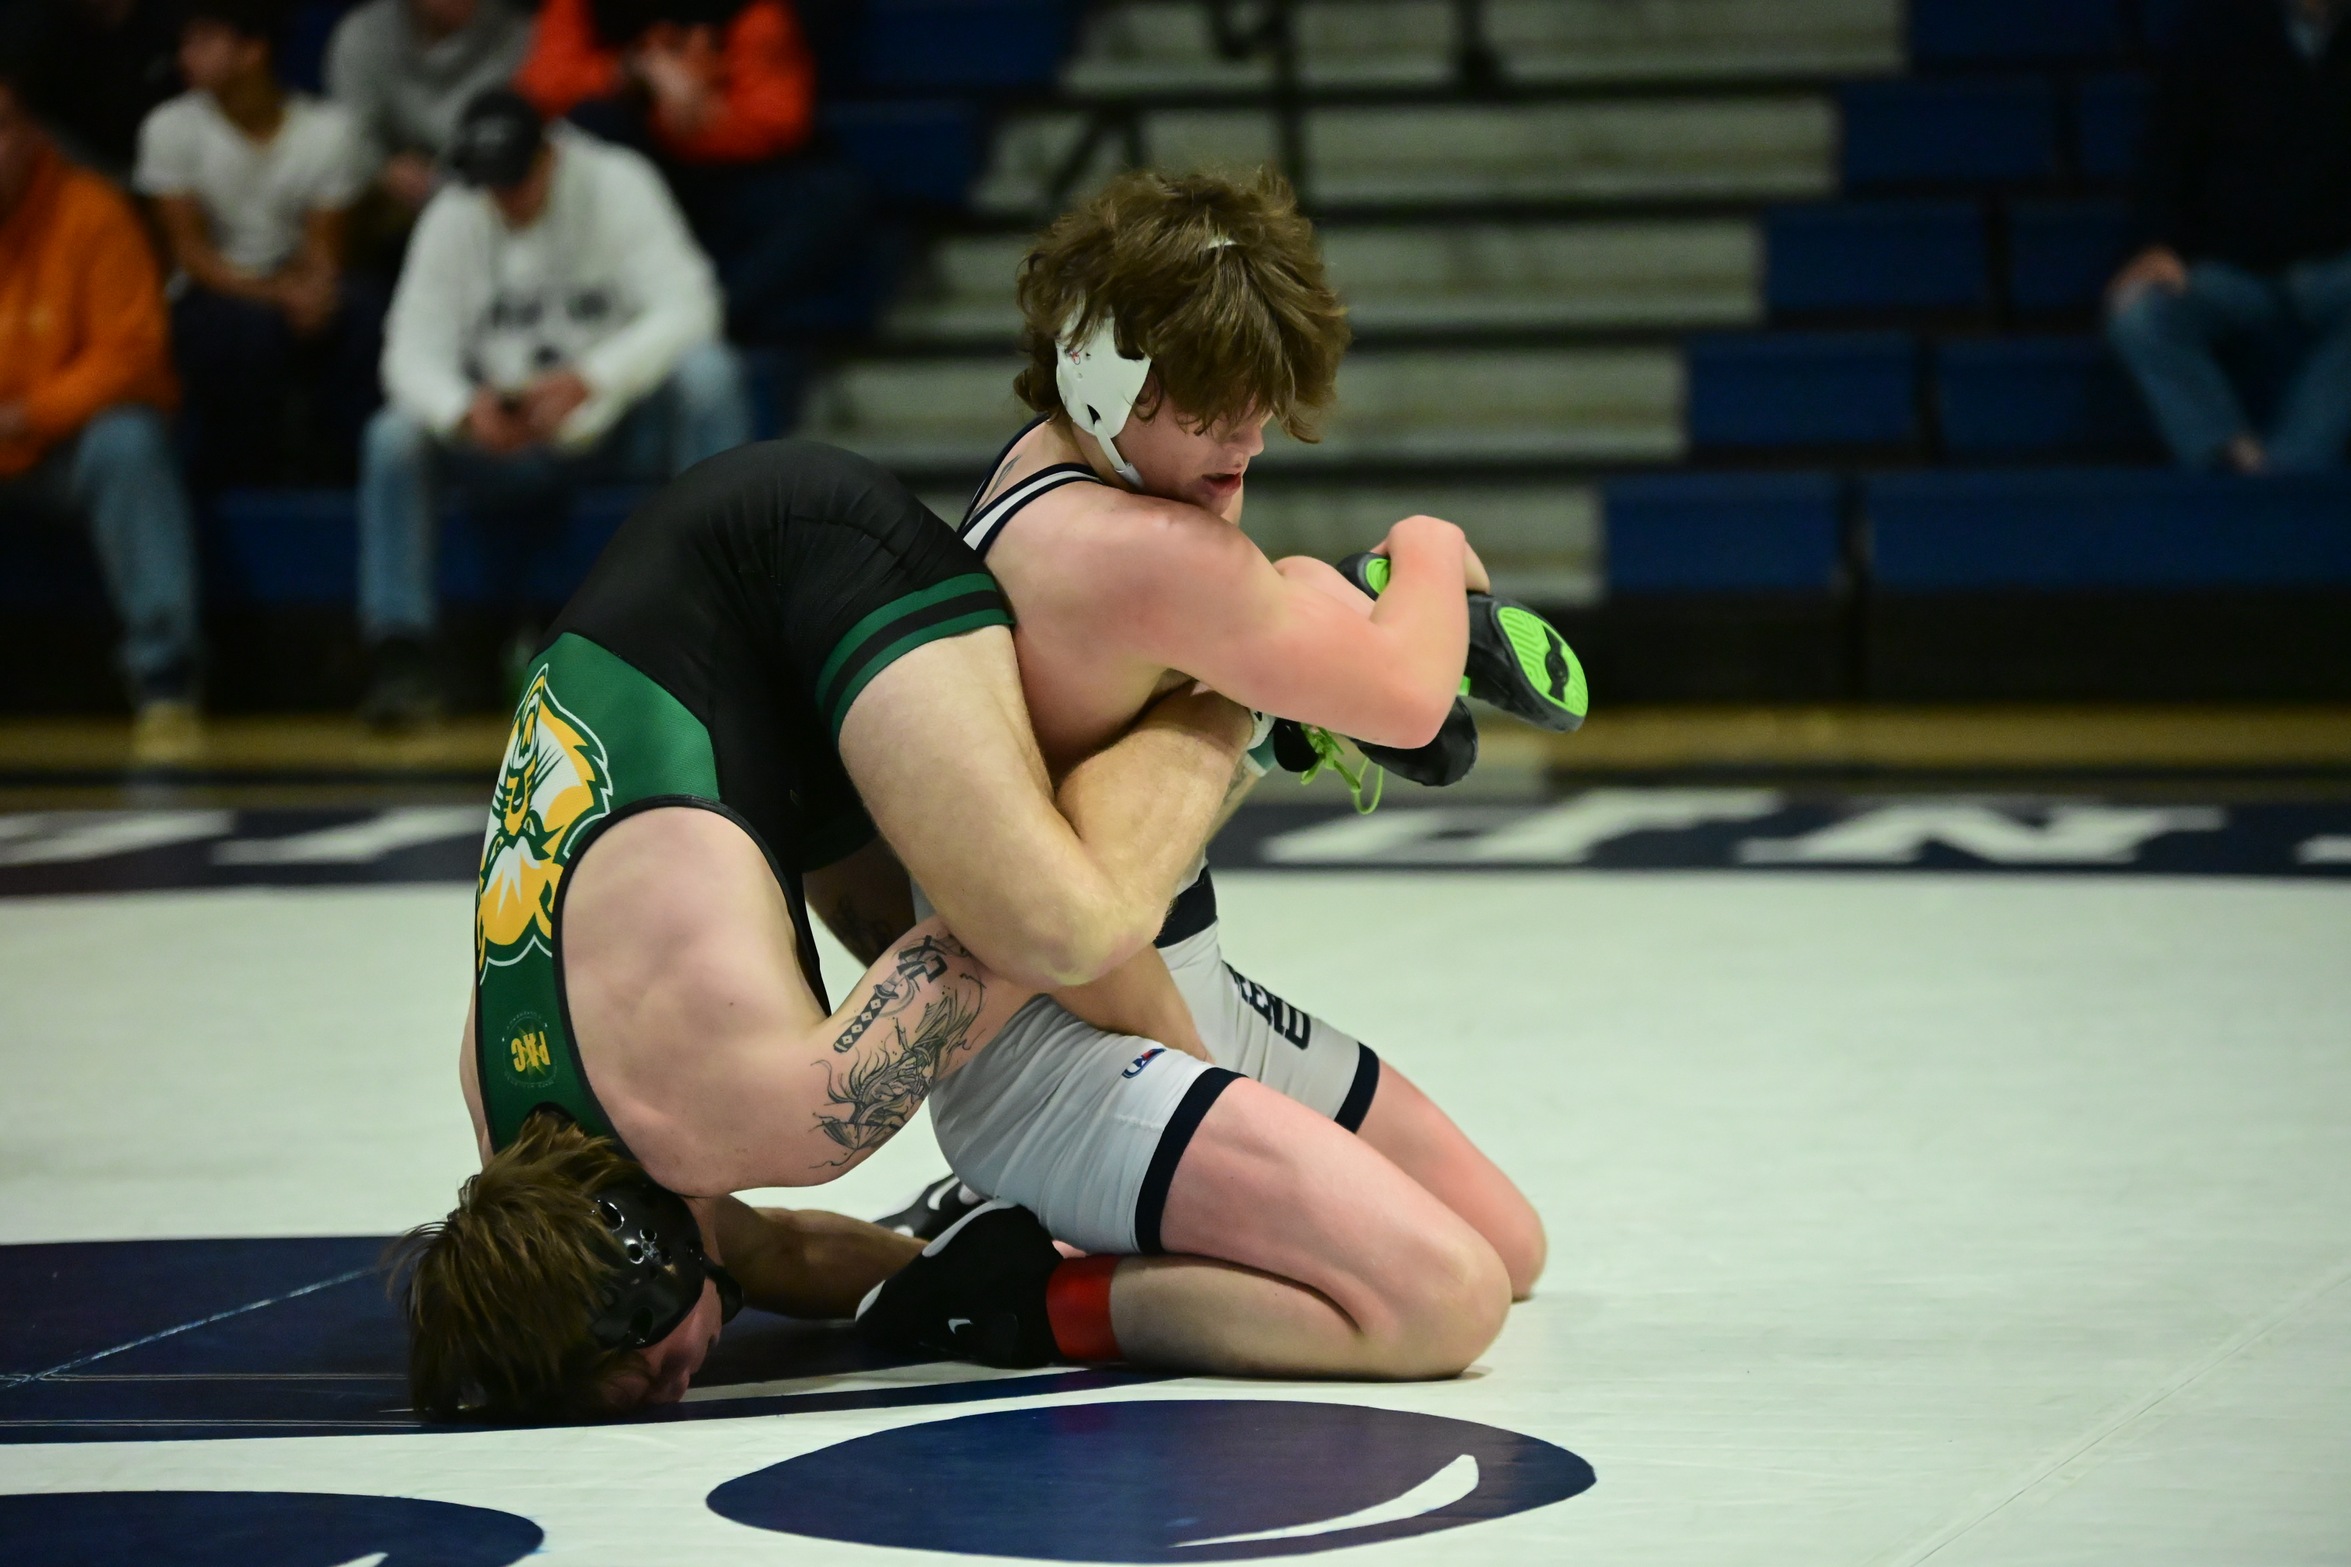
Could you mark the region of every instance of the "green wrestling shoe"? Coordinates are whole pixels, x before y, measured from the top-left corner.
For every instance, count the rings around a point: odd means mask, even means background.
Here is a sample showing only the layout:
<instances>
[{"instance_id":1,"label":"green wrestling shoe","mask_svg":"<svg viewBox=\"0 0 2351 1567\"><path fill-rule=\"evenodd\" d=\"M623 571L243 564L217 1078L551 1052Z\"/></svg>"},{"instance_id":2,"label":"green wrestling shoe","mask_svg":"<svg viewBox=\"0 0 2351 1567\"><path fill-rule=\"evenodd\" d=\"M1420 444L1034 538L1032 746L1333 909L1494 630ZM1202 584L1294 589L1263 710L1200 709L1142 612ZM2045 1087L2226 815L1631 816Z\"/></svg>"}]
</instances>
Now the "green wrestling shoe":
<instances>
[{"instance_id":1,"label":"green wrestling shoe","mask_svg":"<svg viewBox=\"0 0 2351 1567\"><path fill-rule=\"evenodd\" d=\"M1530 609L1511 600L1489 594L1471 593L1469 647L1463 692L1550 732L1568 732L1580 728L1588 712L1588 684L1580 662L1558 631ZM1365 594L1377 598L1388 584L1391 567L1386 557L1365 552L1341 560L1337 569Z\"/></svg>"}]
</instances>

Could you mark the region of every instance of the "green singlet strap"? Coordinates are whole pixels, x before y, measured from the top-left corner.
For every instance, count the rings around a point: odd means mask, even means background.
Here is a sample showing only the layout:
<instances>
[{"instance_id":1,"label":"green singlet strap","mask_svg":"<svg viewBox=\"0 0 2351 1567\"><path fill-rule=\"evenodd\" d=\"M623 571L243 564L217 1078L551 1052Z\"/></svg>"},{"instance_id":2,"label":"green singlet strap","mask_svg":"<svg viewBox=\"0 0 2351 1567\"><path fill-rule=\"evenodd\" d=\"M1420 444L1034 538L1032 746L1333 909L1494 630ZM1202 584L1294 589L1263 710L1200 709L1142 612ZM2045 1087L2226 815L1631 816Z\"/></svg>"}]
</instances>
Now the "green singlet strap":
<instances>
[{"instance_id":1,"label":"green singlet strap","mask_svg":"<svg viewBox=\"0 0 2351 1567\"><path fill-rule=\"evenodd\" d=\"M667 799L718 804L720 797L713 746L705 727L664 688L614 654L577 634L565 634L532 662L517 707L497 783L476 884L475 965L478 1085L493 1147L504 1147L536 1109L552 1105L595 1134L614 1135L575 1052L555 963L556 909L562 883L580 850L604 824L642 803Z\"/></svg>"}]
</instances>

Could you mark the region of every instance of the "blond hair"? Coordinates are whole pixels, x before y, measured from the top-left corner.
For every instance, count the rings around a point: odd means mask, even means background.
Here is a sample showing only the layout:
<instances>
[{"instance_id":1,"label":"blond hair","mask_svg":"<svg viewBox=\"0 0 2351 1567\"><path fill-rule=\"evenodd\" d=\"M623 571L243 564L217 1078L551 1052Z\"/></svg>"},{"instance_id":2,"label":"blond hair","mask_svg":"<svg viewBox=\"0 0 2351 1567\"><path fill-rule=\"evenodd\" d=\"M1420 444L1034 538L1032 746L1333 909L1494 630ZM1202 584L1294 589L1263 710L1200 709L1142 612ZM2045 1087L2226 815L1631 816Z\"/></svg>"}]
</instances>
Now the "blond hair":
<instances>
[{"instance_id":1,"label":"blond hair","mask_svg":"<svg viewBox=\"0 0 2351 1567\"><path fill-rule=\"evenodd\" d=\"M563 1117L541 1113L527 1120L518 1137L461 1186L457 1207L441 1222L420 1226L396 1242L390 1258L393 1291L410 1331L410 1402L427 1418L499 1421L574 1420L608 1413L608 1389L617 1376L639 1362L638 1351L606 1349L592 1335L602 1286L621 1255L593 1201L596 1192L646 1178L608 1139L591 1136Z\"/></svg>"},{"instance_id":2,"label":"blond hair","mask_svg":"<svg viewBox=\"0 0 2351 1567\"><path fill-rule=\"evenodd\" d=\"M1062 336L1092 334L1106 314L1113 320L1120 353L1152 358L1155 383L1137 412L1148 418L1164 398L1197 430L1269 415L1298 440L1317 439L1316 417L1331 401L1339 362L1352 338L1344 307L1327 282L1312 224L1298 211L1294 192L1278 172L1262 168L1242 181L1204 173L1173 177L1142 169L1123 174L1060 218L1039 237L1021 263L1017 287L1027 362L1015 382L1018 395L1038 413L1062 412L1055 370Z\"/></svg>"}]
</instances>

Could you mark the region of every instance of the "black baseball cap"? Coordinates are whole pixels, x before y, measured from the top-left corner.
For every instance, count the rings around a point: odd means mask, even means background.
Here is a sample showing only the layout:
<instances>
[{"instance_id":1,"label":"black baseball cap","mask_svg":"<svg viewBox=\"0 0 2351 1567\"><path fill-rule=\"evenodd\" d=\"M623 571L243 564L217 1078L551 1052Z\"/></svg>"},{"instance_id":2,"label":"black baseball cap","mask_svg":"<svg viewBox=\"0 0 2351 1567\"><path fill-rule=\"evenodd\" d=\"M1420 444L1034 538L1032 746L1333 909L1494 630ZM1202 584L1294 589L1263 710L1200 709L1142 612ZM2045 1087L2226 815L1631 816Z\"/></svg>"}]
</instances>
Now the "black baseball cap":
<instances>
[{"instance_id":1,"label":"black baseball cap","mask_svg":"<svg viewBox=\"0 0 2351 1567\"><path fill-rule=\"evenodd\" d=\"M453 175L469 186L498 188L514 185L527 177L544 139L544 122L535 106L511 89L499 88L480 93L464 110L445 157Z\"/></svg>"}]
</instances>

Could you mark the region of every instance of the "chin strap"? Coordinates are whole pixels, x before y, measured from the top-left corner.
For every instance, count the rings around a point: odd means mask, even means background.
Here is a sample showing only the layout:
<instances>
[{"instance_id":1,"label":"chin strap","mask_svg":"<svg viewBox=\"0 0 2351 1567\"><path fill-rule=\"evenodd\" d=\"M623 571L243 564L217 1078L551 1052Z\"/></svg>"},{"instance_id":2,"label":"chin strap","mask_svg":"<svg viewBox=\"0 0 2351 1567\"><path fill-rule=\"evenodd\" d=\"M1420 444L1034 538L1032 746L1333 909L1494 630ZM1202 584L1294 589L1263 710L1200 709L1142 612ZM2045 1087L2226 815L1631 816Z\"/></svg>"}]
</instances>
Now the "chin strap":
<instances>
[{"instance_id":1,"label":"chin strap","mask_svg":"<svg viewBox=\"0 0 2351 1567\"><path fill-rule=\"evenodd\" d=\"M1136 468L1121 456L1111 437L1100 437L1100 443L1119 477L1132 488L1139 492L1143 489L1143 482Z\"/></svg>"}]
</instances>

